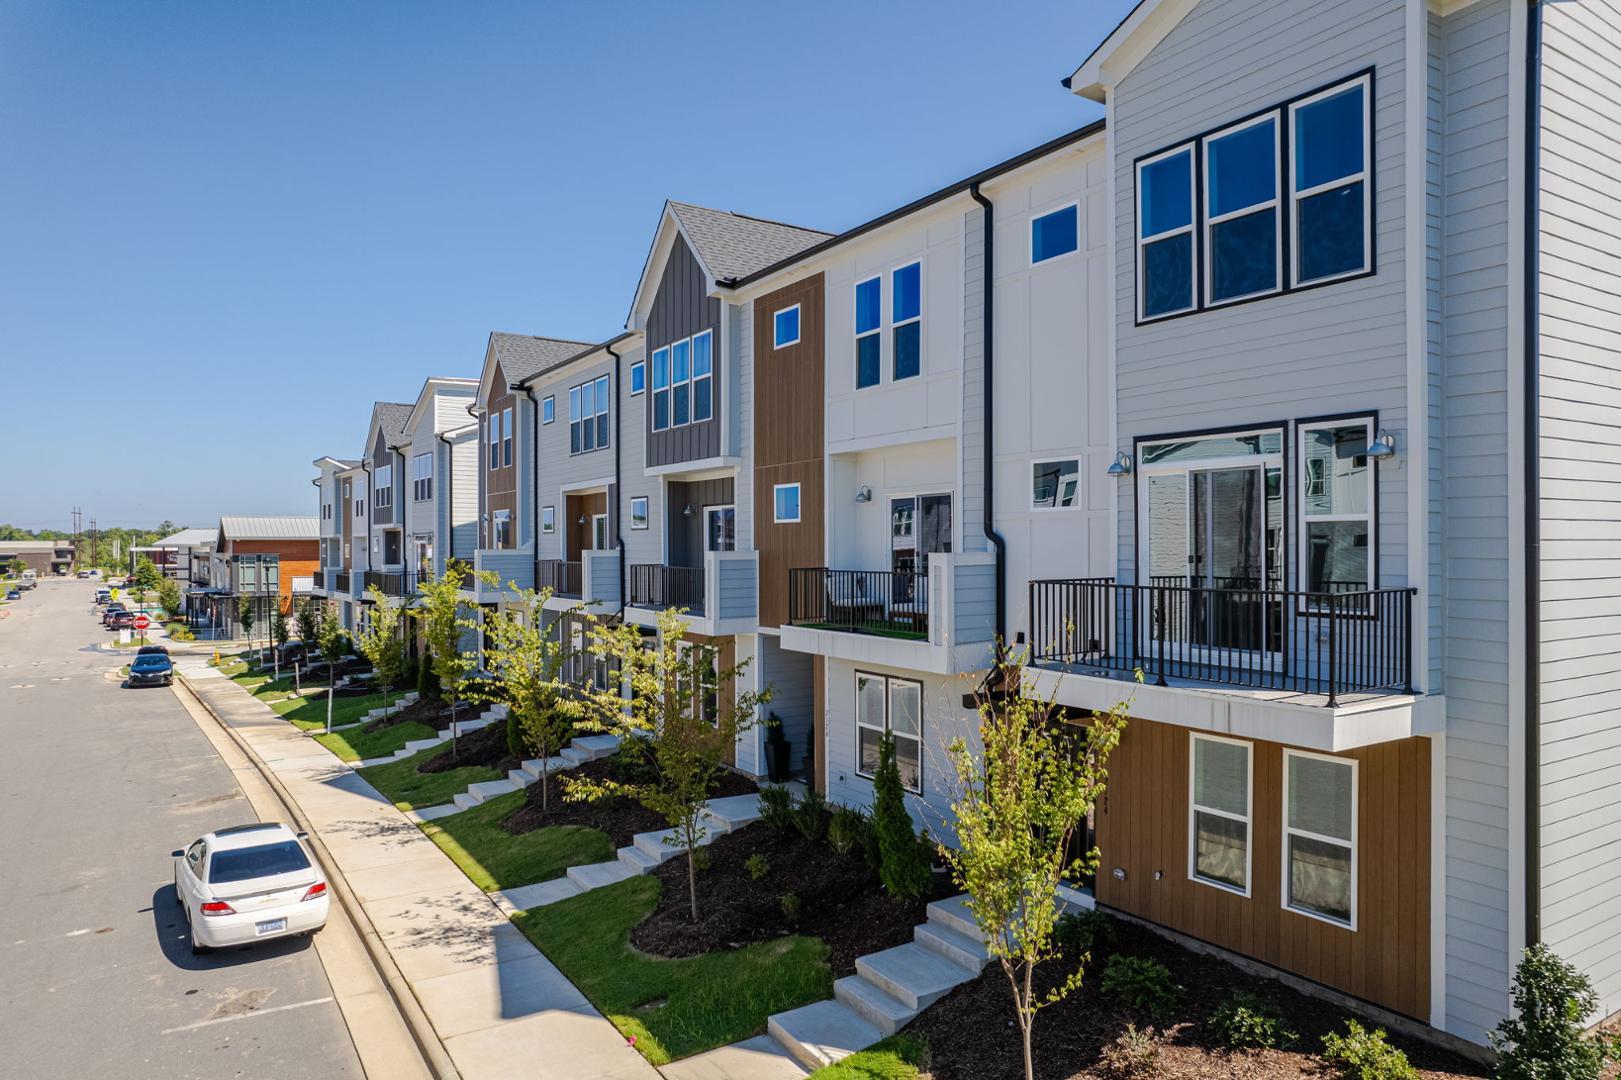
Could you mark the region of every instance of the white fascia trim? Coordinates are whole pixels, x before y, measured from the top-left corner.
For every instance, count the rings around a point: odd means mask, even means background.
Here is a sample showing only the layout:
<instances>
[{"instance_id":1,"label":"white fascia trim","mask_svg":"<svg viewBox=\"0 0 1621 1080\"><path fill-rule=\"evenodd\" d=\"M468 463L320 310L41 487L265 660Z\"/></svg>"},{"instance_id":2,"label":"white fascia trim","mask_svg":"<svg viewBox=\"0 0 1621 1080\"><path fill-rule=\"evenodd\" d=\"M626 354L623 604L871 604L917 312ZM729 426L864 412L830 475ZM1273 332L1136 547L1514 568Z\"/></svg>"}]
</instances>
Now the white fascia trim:
<instances>
[{"instance_id":1,"label":"white fascia trim","mask_svg":"<svg viewBox=\"0 0 1621 1080\"><path fill-rule=\"evenodd\" d=\"M582 491L591 491L599 488L604 491L616 482L611 474L607 476L593 479L574 481L561 484L558 490L563 493L578 493Z\"/></svg>"},{"instance_id":2,"label":"white fascia trim","mask_svg":"<svg viewBox=\"0 0 1621 1080\"><path fill-rule=\"evenodd\" d=\"M1181 20L1193 7L1197 0L1143 0L1126 18L1069 77L1070 92L1100 102L1106 102L1109 91L1143 59Z\"/></svg>"},{"instance_id":3,"label":"white fascia trim","mask_svg":"<svg viewBox=\"0 0 1621 1080\"><path fill-rule=\"evenodd\" d=\"M1424 4L1414 1L1407 4L1404 168L1405 204L1404 241L1406 297L1407 378L1405 468L1408 484L1407 582L1423 586L1411 615L1412 666L1422 690L1429 690L1428 623L1429 579L1428 510L1428 353L1427 178L1428 95L1427 14Z\"/></svg>"}]
</instances>

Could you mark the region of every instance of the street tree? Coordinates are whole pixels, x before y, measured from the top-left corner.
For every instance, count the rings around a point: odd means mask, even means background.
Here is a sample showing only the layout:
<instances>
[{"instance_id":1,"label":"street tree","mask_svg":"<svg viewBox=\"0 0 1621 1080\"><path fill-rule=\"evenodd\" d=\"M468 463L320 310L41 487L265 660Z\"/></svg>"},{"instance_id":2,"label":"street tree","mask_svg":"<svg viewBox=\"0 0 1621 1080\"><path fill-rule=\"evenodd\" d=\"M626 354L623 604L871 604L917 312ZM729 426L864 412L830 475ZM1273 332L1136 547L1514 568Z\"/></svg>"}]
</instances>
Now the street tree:
<instances>
[{"instance_id":1,"label":"street tree","mask_svg":"<svg viewBox=\"0 0 1621 1080\"><path fill-rule=\"evenodd\" d=\"M252 639L251 635L255 624L255 615L252 597L244 595L238 598L237 614L238 622L245 639L251 644Z\"/></svg>"},{"instance_id":2,"label":"street tree","mask_svg":"<svg viewBox=\"0 0 1621 1080\"><path fill-rule=\"evenodd\" d=\"M696 889L696 851L708 835L702 818L711 793L739 736L759 722L759 707L770 701L770 690L744 692L722 701L722 690L736 686L749 661L721 670L715 649L685 643L687 623L675 609L667 609L659 614L656 637L649 642L638 625L590 620L590 648L597 660L619 675L605 686L580 688L590 705L587 727L619 734L621 745L646 756L650 780L564 781L570 798L596 798L611 795L627 795L664 818L687 857L690 914L695 923L699 917ZM623 684L631 689L628 702L621 693Z\"/></svg>"},{"instance_id":3,"label":"street tree","mask_svg":"<svg viewBox=\"0 0 1621 1080\"><path fill-rule=\"evenodd\" d=\"M1070 855L1073 838L1095 807L1107 781L1106 764L1124 729L1129 702L1093 715L1082 730L1065 723L1051 699L1039 697L1032 683L1020 684L1023 654L998 664L977 695L980 748L970 747L960 736L948 750L955 774L952 808L958 846L941 848L992 956L1008 980L1020 1029L1025 1080L1034 1080L1032 1033L1038 1010L1059 1001L1080 986L1088 956L1069 957L1076 965L1061 982L1043 992L1035 986L1037 966L1060 955L1053 936L1061 914L1057 888L1095 871L1098 857L1095 847L1078 858Z\"/></svg>"},{"instance_id":4,"label":"street tree","mask_svg":"<svg viewBox=\"0 0 1621 1080\"><path fill-rule=\"evenodd\" d=\"M459 755L457 728L459 719L457 711L462 692L476 658L461 651L461 634L472 624L461 617L462 602L459 594L465 563L450 559L443 573L436 578L426 579L419 584L417 604L410 609L410 614L421 629L434 672L450 708L453 758Z\"/></svg>"},{"instance_id":5,"label":"street tree","mask_svg":"<svg viewBox=\"0 0 1621 1080\"><path fill-rule=\"evenodd\" d=\"M152 561L145 556L140 556L137 561L134 573L131 577L131 584L137 589L143 592L155 590L164 578L162 573Z\"/></svg>"},{"instance_id":6,"label":"street tree","mask_svg":"<svg viewBox=\"0 0 1621 1080\"><path fill-rule=\"evenodd\" d=\"M371 663L375 680L383 696L383 707L387 710L390 692L398 686L404 675L406 661L404 641L401 634L402 608L394 603L375 585L369 585L366 594L371 603L368 614L356 636L356 645L362 655Z\"/></svg>"},{"instance_id":7,"label":"street tree","mask_svg":"<svg viewBox=\"0 0 1621 1080\"><path fill-rule=\"evenodd\" d=\"M157 586L158 600L166 615L173 619L181 616L183 609L183 596L179 583L172 578L164 578Z\"/></svg>"},{"instance_id":8,"label":"street tree","mask_svg":"<svg viewBox=\"0 0 1621 1080\"><path fill-rule=\"evenodd\" d=\"M328 667L328 686L325 732L331 733L335 682L335 665L344 658L347 638L334 606L328 602L323 608L316 631L316 644Z\"/></svg>"},{"instance_id":9,"label":"street tree","mask_svg":"<svg viewBox=\"0 0 1621 1080\"><path fill-rule=\"evenodd\" d=\"M274 678L279 681L279 662L281 654L290 639L290 631L287 619L279 604L273 610L270 626L270 635L273 647Z\"/></svg>"}]
</instances>

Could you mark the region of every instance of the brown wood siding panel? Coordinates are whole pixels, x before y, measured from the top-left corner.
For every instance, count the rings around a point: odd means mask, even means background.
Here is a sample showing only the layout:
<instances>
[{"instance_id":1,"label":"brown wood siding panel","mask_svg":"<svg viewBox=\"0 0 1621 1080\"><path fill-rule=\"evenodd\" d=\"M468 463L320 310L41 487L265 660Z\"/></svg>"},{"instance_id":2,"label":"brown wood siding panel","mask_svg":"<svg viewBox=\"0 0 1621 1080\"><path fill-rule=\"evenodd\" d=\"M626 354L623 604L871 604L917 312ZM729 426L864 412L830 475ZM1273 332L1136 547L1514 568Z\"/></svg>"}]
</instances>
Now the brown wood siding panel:
<instances>
[{"instance_id":1,"label":"brown wood siding panel","mask_svg":"<svg viewBox=\"0 0 1621 1080\"><path fill-rule=\"evenodd\" d=\"M1190 737L1188 730L1134 718L1110 764L1110 785L1097 814L1097 841L1102 857L1097 884L1099 902L1421 1020L1429 1015L1430 745L1418 737L1337 755L1358 761L1357 931L1351 931L1282 907L1283 745L1253 742L1251 896L1247 898L1191 880L1188 874ZM1124 881L1113 876L1116 867L1125 871Z\"/></svg>"},{"instance_id":2,"label":"brown wood siding panel","mask_svg":"<svg viewBox=\"0 0 1621 1080\"><path fill-rule=\"evenodd\" d=\"M707 276L681 236L677 235L665 264L649 313L646 334L648 365L648 402L644 411L647 428L646 465L656 466L715 457L720 453L721 389L724 384L720 299L707 295ZM714 331L714 408L711 420L656 432L652 431L652 352L656 349L708 329Z\"/></svg>"},{"instance_id":3,"label":"brown wood siding panel","mask_svg":"<svg viewBox=\"0 0 1621 1080\"><path fill-rule=\"evenodd\" d=\"M681 640L691 645L712 647L716 650L716 672L728 671L737 665L736 639L732 636L719 637L690 633L684 634ZM724 715L730 715L735 704L736 692L736 676L721 679L717 694L718 706ZM726 749L724 760L728 766L736 766L736 742ZM691 704L691 716L699 718L703 699L695 695Z\"/></svg>"},{"instance_id":4,"label":"brown wood siding panel","mask_svg":"<svg viewBox=\"0 0 1621 1080\"><path fill-rule=\"evenodd\" d=\"M755 528L759 582L759 625L766 627L778 627L788 621L789 570L825 565L824 544L824 475L821 460L756 468L755 473L755 505L758 509ZM800 523L778 525L774 520L774 485L800 483Z\"/></svg>"},{"instance_id":5,"label":"brown wood siding panel","mask_svg":"<svg viewBox=\"0 0 1621 1080\"><path fill-rule=\"evenodd\" d=\"M479 430L479 473L484 494L485 518L480 524L481 547L493 547L494 532L493 527L495 510L511 510L511 524L507 548L512 549L518 546L519 525L517 511L516 475L519 446L515 429L512 435L514 446L513 465L489 469L489 423L506 409L512 408L514 428L517 423L516 397L508 390L508 382L498 361L492 375L489 394L481 404L485 411Z\"/></svg>"},{"instance_id":6,"label":"brown wood siding panel","mask_svg":"<svg viewBox=\"0 0 1621 1080\"><path fill-rule=\"evenodd\" d=\"M572 561L578 559L582 551L590 549L592 540L591 521L592 515L607 513L607 495L601 491L587 494L570 494L565 497L565 535L568 541L567 558ZM613 541L610 534L610 548Z\"/></svg>"}]
</instances>

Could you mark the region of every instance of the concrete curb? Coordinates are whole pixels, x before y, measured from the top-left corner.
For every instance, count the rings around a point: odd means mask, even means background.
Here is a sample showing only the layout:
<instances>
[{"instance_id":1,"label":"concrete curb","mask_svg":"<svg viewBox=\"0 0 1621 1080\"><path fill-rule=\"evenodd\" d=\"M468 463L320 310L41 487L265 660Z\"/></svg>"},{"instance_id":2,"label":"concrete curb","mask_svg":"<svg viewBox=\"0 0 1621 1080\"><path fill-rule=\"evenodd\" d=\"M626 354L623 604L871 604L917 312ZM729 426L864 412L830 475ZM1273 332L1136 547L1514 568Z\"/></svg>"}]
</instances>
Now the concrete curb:
<instances>
[{"instance_id":1,"label":"concrete curb","mask_svg":"<svg viewBox=\"0 0 1621 1080\"><path fill-rule=\"evenodd\" d=\"M308 833L308 842L315 848L327 875L329 886L353 924L369 956L413 1038L430 1073L438 1080L461 1080L461 1076L420 1004L351 888L339 865L305 817L301 808L279 779L245 740L227 724L185 675L176 670L175 675L178 682L244 754L287 810L299 830Z\"/></svg>"}]
</instances>

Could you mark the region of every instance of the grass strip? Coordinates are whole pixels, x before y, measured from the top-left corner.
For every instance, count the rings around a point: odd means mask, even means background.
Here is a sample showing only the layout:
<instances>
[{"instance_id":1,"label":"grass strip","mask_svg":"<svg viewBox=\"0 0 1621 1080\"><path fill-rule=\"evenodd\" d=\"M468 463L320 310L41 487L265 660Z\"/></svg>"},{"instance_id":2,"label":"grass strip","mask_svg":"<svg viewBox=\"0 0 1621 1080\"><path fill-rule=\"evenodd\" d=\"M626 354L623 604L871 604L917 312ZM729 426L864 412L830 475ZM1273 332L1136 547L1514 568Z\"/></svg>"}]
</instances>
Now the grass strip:
<instances>
[{"instance_id":1,"label":"grass strip","mask_svg":"<svg viewBox=\"0 0 1621 1080\"><path fill-rule=\"evenodd\" d=\"M438 844L477 886L488 892L517 887L559 877L571 866L606 861L615 857L613 841L602 831L582 826L555 826L514 834L503 828L501 823L523 806L527 795L523 789L489 800L464 811L423 824L424 832Z\"/></svg>"},{"instance_id":2,"label":"grass strip","mask_svg":"<svg viewBox=\"0 0 1621 1080\"><path fill-rule=\"evenodd\" d=\"M504 774L490 766L470 765L433 773L418 772L418 767L437 755L448 751L450 745L446 743L422 751L410 757L360 770L360 775L398 808L404 810L445 804L472 784L501 779Z\"/></svg>"},{"instance_id":3,"label":"grass strip","mask_svg":"<svg viewBox=\"0 0 1621 1080\"><path fill-rule=\"evenodd\" d=\"M809 1080L915 1080L927 1065L927 1043L919 1037L902 1033L889 1037L862 1051L812 1073Z\"/></svg>"},{"instance_id":4,"label":"grass strip","mask_svg":"<svg viewBox=\"0 0 1621 1080\"><path fill-rule=\"evenodd\" d=\"M437 732L427 725L415 722L409 722L393 725L370 734L361 728L316 735L316 741L330 750L342 760L350 762L392 754L403 748L407 742L436 736ZM324 702L321 713L324 719Z\"/></svg>"}]
</instances>

